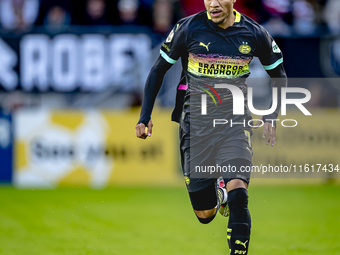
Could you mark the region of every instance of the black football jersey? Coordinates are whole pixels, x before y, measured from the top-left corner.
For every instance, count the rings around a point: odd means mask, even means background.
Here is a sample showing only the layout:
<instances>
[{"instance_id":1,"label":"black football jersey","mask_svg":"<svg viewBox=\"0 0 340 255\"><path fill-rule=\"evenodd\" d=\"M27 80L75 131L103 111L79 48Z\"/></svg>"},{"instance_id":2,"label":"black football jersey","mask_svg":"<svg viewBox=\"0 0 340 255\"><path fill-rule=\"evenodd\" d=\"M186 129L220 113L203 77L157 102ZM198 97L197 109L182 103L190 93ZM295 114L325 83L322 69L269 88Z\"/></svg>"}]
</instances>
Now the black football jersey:
<instances>
[{"instance_id":1,"label":"black football jersey","mask_svg":"<svg viewBox=\"0 0 340 255\"><path fill-rule=\"evenodd\" d=\"M245 79L250 75L249 64L255 55L259 58L265 70L272 70L282 63L283 59L281 51L273 39L263 27L248 17L234 10L234 13L236 17L233 25L225 29L220 27L212 21L208 12L204 11L180 20L174 27L163 44L160 51L161 56L169 63L174 64L180 57L185 75L178 87L178 92L175 110L173 114L173 120L178 122L179 117L183 103L184 95L188 96L197 93L203 93L207 88L202 84L211 84L226 82L236 85L245 92ZM222 100L231 96L222 92L220 96Z\"/></svg>"}]
</instances>

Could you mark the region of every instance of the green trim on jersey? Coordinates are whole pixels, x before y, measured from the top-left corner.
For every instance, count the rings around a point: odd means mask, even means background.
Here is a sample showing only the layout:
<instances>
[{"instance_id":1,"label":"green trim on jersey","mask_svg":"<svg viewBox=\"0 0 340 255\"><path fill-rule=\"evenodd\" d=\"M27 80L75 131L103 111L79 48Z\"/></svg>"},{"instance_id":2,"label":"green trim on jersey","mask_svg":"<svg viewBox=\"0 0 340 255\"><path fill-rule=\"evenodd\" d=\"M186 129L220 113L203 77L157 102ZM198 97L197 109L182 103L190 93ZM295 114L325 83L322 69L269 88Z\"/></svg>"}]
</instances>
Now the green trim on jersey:
<instances>
[{"instance_id":1,"label":"green trim on jersey","mask_svg":"<svg viewBox=\"0 0 340 255\"><path fill-rule=\"evenodd\" d=\"M270 70L274 69L279 65L282 63L283 63L283 58L281 58L274 63L274 64L268 66L264 66L262 67L266 70Z\"/></svg>"},{"instance_id":2,"label":"green trim on jersey","mask_svg":"<svg viewBox=\"0 0 340 255\"><path fill-rule=\"evenodd\" d=\"M174 60L169 57L166 53L161 50L160 49L160 53L163 58L169 63L171 64L175 64L177 61L178 60Z\"/></svg>"}]
</instances>

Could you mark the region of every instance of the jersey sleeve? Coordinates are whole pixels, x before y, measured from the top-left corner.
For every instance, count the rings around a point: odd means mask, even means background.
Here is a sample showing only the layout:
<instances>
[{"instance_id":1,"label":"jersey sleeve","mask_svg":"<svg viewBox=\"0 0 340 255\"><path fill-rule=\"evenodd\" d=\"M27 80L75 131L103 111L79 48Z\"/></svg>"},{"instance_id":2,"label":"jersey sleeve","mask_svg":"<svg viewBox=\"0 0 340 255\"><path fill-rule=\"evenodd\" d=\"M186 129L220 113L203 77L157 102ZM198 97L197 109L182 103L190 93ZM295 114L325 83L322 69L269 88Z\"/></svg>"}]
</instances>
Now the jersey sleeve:
<instances>
[{"instance_id":1,"label":"jersey sleeve","mask_svg":"<svg viewBox=\"0 0 340 255\"><path fill-rule=\"evenodd\" d=\"M282 63L283 63L283 58L282 53L275 41L265 29L261 27L259 34L258 33L257 47L256 51L254 55L259 58L265 70L272 70L274 69Z\"/></svg>"},{"instance_id":2,"label":"jersey sleeve","mask_svg":"<svg viewBox=\"0 0 340 255\"><path fill-rule=\"evenodd\" d=\"M186 34L184 30L185 30L183 22L179 21L174 27L169 34L165 41L162 45L160 51L161 56L169 63L171 64L175 64L180 57L185 53L186 47Z\"/></svg>"}]
</instances>

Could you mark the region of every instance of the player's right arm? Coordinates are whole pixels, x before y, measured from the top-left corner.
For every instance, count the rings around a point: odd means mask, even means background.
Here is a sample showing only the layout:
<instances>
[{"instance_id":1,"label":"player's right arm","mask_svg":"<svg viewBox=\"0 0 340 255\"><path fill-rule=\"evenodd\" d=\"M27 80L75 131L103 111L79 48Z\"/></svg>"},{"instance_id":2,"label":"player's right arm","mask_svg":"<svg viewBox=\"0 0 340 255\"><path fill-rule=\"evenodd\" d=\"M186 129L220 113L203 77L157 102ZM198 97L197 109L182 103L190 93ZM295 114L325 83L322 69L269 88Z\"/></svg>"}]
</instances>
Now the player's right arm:
<instances>
[{"instance_id":1,"label":"player's right arm","mask_svg":"<svg viewBox=\"0 0 340 255\"><path fill-rule=\"evenodd\" d=\"M144 93L142 108L139 120L136 127L136 136L139 138L145 139L149 136L151 136L152 130L153 125L151 119L151 115L157 95L162 84L163 80L165 74L170 68L181 56L185 51L186 34L184 33L184 29L182 27L183 20L177 23L163 44L160 51L160 55L156 61L150 72L145 86ZM147 126L147 133L145 130Z\"/></svg>"},{"instance_id":2,"label":"player's right arm","mask_svg":"<svg viewBox=\"0 0 340 255\"><path fill-rule=\"evenodd\" d=\"M139 138L145 139L152 134L152 129L153 125L151 119L151 115L154 105L155 100L162 84L165 73L169 70L172 65L165 60L161 55L159 57L152 68L147 79L144 91L144 95L141 113L140 118L136 127L136 136ZM147 134L145 130L147 126Z\"/></svg>"}]
</instances>

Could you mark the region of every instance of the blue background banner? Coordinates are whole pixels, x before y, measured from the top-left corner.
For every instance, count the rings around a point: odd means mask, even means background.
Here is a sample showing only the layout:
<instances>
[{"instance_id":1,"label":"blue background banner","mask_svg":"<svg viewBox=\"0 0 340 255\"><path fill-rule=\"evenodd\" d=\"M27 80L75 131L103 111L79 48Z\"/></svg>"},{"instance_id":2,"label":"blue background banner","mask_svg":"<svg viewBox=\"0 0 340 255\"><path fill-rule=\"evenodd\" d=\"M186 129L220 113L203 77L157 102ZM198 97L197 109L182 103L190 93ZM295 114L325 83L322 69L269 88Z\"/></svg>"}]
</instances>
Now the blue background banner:
<instances>
[{"instance_id":1,"label":"blue background banner","mask_svg":"<svg viewBox=\"0 0 340 255\"><path fill-rule=\"evenodd\" d=\"M0 111L0 183L10 183L12 179L13 145L12 119L11 115L5 114L4 113Z\"/></svg>"}]
</instances>

